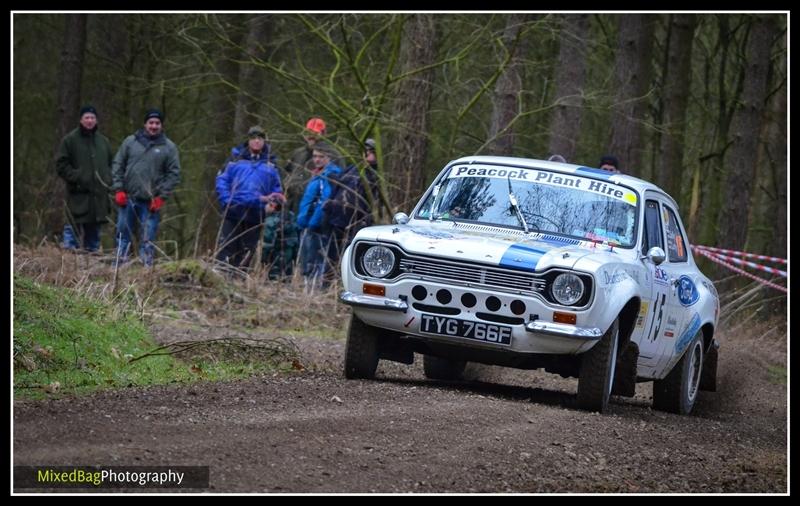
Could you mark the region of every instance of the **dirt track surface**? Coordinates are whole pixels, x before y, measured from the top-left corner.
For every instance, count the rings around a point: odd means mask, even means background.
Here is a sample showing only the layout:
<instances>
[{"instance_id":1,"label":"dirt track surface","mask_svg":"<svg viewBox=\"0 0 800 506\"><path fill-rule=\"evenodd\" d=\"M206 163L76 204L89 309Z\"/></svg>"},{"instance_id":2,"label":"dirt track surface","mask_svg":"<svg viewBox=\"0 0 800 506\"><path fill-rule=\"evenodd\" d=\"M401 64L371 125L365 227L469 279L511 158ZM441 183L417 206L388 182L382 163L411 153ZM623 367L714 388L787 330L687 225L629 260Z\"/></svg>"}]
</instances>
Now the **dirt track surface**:
<instances>
[{"instance_id":1,"label":"dirt track surface","mask_svg":"<svg viewBox=\"0 0 800 506\"><path fill-rule=\"evenodd\" d=\"M576 382L541 372L469 366L470 381L451 383L424 380L420 356L413 366L381 362L376 381L347 381L339 373L344 342L299 339L308 371L236 382L128 389L79 398L14 402L14 465L210 465L210 488L202 492L308 493L586 492L787 493L787 418L786 385L769 378L769 364L785 365L785 341L764 343L721 337L719 392L702 392L691 417L652 411L650 383L639 384L634 399L614 397L607 416L579 411L575 408Z\"/></svg>"}]
</instances>

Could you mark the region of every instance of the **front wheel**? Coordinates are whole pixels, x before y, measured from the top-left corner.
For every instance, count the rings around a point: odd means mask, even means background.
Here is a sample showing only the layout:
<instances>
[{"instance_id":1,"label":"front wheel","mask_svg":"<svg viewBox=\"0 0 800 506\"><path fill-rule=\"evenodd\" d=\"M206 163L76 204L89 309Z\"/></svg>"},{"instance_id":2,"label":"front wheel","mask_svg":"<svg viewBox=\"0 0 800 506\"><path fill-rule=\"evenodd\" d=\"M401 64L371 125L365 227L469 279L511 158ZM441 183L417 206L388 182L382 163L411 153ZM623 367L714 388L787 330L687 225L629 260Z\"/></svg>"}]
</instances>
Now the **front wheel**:
<instances>
[{"instance_id":1,"label":"front wheel","mask_svg":"<svg viewBox=\"0 0 800 506\"><path fill-rule=\"evenodd\" d=\"M583 354L579 376L577 398L579 408L604 413L607 409L612 388L615 371L619 334L619 320L617 317L599 342L594 345L591 349Z\"/></svg>"},{"instance_id":2,"label":"front wheel","mask_svg":"<svg viewBox=\"0 0 800 506\"><path fill-rule=\"evenodd\" d=\"M345 351L344 370L345 377L349 379L370 379L374 378L379 360L377 340L379 329L364 323L353 314L349 324Z\"/></svg>"},{"instance_id":3,"label":"front wheel","mask_svg":"<svg viewBox=\"0 0 800 506\"><path fill-rule=\"evenodd\" d=\"M680 360L663 380L655 380L653 388L653 407L658 410L685 415L690 413L695 403L699 389L704 355L702 331L699 331L696 335Z\"/></svg>"}]
</instances>

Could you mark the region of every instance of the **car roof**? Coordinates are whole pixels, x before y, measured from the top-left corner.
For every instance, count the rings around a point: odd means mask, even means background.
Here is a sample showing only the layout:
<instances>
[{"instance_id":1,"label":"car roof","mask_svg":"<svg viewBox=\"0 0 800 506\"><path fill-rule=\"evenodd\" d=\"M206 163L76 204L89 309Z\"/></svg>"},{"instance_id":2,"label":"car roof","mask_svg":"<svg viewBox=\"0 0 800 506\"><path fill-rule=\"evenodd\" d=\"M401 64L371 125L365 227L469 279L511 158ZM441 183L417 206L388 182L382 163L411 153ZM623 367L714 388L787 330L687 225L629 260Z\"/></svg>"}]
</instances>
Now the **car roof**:
<instances>
[{"instance_id":1,"label":"car roof","mask_svg":"<svg viewBox=\"0 0 800 506\"><path fill-rule=\"evenodd\" d=\"M496 156L466 156L452 161L446 165L480 163L495 165L508 165L529 168L540 168L563 173L597 178L627 185L635 189L643 195L648 190L659 192L675 202L664 190L652 183L629 175L612 173L598 168L579 165L527 158Z\"/></svg>"}]
</instances>

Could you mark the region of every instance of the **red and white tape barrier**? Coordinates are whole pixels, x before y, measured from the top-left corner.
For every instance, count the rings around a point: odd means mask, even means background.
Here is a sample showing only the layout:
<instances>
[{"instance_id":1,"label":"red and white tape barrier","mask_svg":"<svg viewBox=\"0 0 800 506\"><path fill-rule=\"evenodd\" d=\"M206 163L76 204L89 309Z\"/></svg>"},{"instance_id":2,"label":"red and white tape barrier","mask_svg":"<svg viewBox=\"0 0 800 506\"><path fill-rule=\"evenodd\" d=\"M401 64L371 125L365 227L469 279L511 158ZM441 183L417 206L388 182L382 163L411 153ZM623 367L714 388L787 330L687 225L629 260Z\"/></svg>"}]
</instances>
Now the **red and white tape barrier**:
<instances>
[{"instance_id":1,"label":"red and white tape barrier","mask_svg":"<svg viewBox=\"0 0 800 506\"><path fill-rule=\"evenodd\" d=\"M766 272L784 277L787 277L787 272L781 270L742 260L720 254L710 253L720 259L739 265L749 267Z\"/></svg>"},{"instance_id":2,"label":"red and white tape barrier","mask_svg":"<svg viewBox=\"0 0 800 506\"><path fill-rule=\"evenodd\" d=\"M692 248L707 250L716 253L727 255L737 256L775 263L788 264L787 259L762 255L718 248L699 245L693 245Z\"/></svg>"},{"instance_id":3,"label":"red and white tape barrier","mask_svg":"<svg viewBox=\"0 0 800 506\"><path fill-rule=\"evenodd\" d=\"M783 292L787 294L787 288L776 284L754 275L720 259L712 252L697 248L696 250L699 254L708 258L708 259L744 276L750 278L763 284Z\"/></svg>"}]
</instances>

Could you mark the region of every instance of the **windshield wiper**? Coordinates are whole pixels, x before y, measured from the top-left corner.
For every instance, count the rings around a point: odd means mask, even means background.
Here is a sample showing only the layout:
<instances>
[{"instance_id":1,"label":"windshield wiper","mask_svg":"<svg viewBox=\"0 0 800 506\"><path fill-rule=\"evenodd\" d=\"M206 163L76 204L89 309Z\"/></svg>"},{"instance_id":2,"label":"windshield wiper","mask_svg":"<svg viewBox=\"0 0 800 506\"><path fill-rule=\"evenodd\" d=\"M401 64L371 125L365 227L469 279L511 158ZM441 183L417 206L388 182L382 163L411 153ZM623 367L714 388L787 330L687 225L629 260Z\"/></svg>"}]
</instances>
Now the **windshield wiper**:
<instances>
[{"instance_id":1,"label":"windshield wiper","mask_svg":"<svg viewBox=\"0 0 800 506\"><path fill-rule=\"evenodd\" d=\"M529 233L529 228L520 209L516 198L514 194L509 174L507 179L508 183L509 197L509 201L523 227L526 234Z\"/></svg>"}]
</instances>

